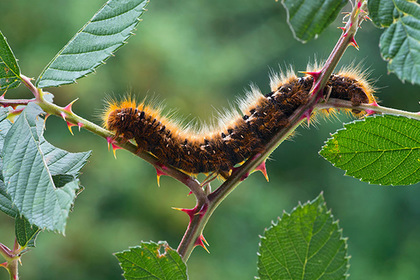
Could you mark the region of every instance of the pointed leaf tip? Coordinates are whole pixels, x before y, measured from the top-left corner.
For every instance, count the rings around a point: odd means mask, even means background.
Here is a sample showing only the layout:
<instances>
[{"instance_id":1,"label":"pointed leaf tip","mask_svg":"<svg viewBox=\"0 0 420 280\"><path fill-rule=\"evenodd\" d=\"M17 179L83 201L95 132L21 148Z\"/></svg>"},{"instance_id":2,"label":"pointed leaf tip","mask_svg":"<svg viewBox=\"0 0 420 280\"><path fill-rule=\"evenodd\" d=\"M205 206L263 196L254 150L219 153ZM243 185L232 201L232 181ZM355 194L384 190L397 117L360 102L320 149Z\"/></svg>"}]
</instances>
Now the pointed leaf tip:
<instances>
[{"instance_id":1,"label":"pointed leaf tip","mask_svg":"<svg viewBox=\"0 0 420 280\"><path fill-rule=\"evenodd\" d=\"M344 129L338 131L332 135L320 152L323 157L329 161L336 167L346 171L345 175L352 176L370 184L387 185L409 185L418 183L420 180L420 152L418 139L420 139L420 121L400 116L388 115L382 116L366 117L365 119L352 122L344 125Z\"/></svg>"},{"instance_id":2,"label":"pointed leaf tip","mask_svg":"<svg viewBox=\"0 0 420 280\"><path fill-rule=\"evenodd\" d=\"M53 87L68 84L76 83L76 80L94 72L101 65L121 47L125 44L127 40L132 36L132 32L139 23L139 17L145 12L144 8L149 1L147 0L133 0L127 1L113 0L109 0L94 16L59 52L45 68L37 80L36 84L38 88Z\"/></svg>"},{"instance_id":3,"label":"pointed leaf tip","mask_svg":"<svg viewBox=\"0 0 420 280\"><path fill-rule=\"evenodd\" d=\"M264 237L261 239L258 260L258 273L261 280L274 279L345 279L348 268L347 246L340 229L334 218L328 210L324 202L323 196L319 195L316 199L303 205L299 204L290 214L285 213L277 222L273 222L271 227L264 232Z\"/></svg>"}]
</instances>

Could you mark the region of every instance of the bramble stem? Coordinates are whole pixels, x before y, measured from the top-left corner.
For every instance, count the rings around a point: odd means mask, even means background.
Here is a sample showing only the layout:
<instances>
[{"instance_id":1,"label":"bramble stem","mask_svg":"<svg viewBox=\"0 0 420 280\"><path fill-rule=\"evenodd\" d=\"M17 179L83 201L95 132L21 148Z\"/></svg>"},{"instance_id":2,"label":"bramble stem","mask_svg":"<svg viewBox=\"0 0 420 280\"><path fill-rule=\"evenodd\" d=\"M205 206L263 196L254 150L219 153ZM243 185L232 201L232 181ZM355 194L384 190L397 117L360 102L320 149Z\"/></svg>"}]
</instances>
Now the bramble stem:
<instances>
[{"instance_id":1,"label":"bramble stem","mask_svg":"<svg viewBox=\"0 0 420 280\"><path fill-rule=\"evenodd\" d=\"M316 104L315 109L328 109L333 108L339 109L343 108L350 109L354 109L363 111L372 112L376 114L390 114L394 115L403 116L409 118L420 120L420 112L409 112L392 108L390 108L378 105L367 104L363 104L356 106L352 105L351 101L347 101L338 99L331 99L326 103L320 103Z\"/></svg>"},{"instance_id":2,"label":"bramble stem","mask_svg":"<svg viewBox=\"0 0 420 280\"><path fill-rule=\"evenodd\" d=\"M0 266L5 268L8 272L11 280L17 280L19 279L18 274L18 266L20 258L21 253L23 248L19 246L19 245L16 239L15 240L14 246L13 250L11 250L6 246L4 244L0 243L0 255L2 255L6 261L5 263L1 263Z\"/></svg>"},{"instance_id":3,"label":"bramble stem","mask_svg":"<svg viewBox=\"0 0 420 280\"><path fill-rule=\"evenodd\" d=\"M265 147L264 151L257 155L247 160L240 168L236 169L233 173L221 186L208 196L209 201L206 213L198 218L194 217L191 221L178 248L178 252L182 257L184 261L187 261L203 231L204 228L212 214L218 206L236 187L241 181L245 178L273 152L305 119L304 116L310 114L318 100L322 97L322 91L334 69L347 48L351 43L355 43L354 36L365 15L361 13L361 2L357 2L354 6L348 21L343 29L343 33L320 72L318 77L314 80L314 84L311 90L312 96L308 103L297 109L295 113L290 117L288 123L291 124L278 132ZM199 208L197 204L196 208Z\"/></svg>"},{"instance_id":4,"label":"bramble stem","mask_svg":"<svg viewBox=\"0 0 420 280\"><path fill-rule=\"evenodd\" d=\"M200 244L202 233L208 221L215 210L224 199L258 166L309 116L314 109L335 108L353 108L349 102L331 99L326 103L318 103L322 96L323 90L332 73L348 46L352 44L357 47L354 37L361 23L367 15L363 11L366 1L361 2L360 0L355 3L341 35L337 43L320 71L314 74L314 83L311 89L311 97L308 103L298 108L288 120L289 125L277 133L265 146L264 151L247 160L243 165L233 171L232 175L218 188L209 195L205 185L204 188L196 179L173 167L164 165L155 157L147 152L139 151L138 146L133 142L116 139L113 133L73 113L71 109L71 104L65 107L55 105L44 98L45 93L33 85L30 78L21 74L21 80L34 95L35 99L21 100L12 100L0 99L0 103L6 106L25 105L31 102L36 102L48 115L55 115L64 119L70 127L75 125L88 130L97 135L107 140L111 139L121 147L140 157L151 164L163 174L170 176L183 183L193 192L196 198L196 206L186 212L190 215L190 223L178 247L178 253L182 256L183 260L187 261L195 246ZM383 107L364 104L356 107L359 109L392 114L397 114L419 119L420 115Z\"/></svg>"},{"instance_id":5,"label":"bramble stem","mask_svg":"<svg viewBox=\"0 0 420 280\"><path fill-rule=\"evenodd\" d=\"M107 130L79 116L66 107L60 107L48 101L44 98L45 93L41 89L37 89L28 78L22 75L22 79L25 81L25 85L35 94L36 91L36 103L48 114L64 118L64 120L70 124L78 126L106 139L114 137L114 134ZM199 201L206 201L206 196L198 181L190 176L177 169L170 166L163 166L156 157L146 152L139 152L137 146L131 142L123 142L116 139L116 141L121 148L127 150L153 165L157 169L158 169L165 174L178 180L187 186L195 195ZM1 99L0 104L2 104Z\"/></svg>"}]
</instances>

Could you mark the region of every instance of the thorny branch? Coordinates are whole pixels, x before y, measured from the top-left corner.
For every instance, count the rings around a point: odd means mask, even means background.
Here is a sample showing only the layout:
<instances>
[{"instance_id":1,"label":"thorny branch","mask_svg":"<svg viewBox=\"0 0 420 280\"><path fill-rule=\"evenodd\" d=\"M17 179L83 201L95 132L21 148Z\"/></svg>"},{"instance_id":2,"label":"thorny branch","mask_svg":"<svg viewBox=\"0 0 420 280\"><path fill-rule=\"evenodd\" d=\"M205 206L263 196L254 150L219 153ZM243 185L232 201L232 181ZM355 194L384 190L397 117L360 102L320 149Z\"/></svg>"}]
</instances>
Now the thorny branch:
<instances>
[{"instance_id":1,"label":"thorny branch","mask_svg":"<svg viewBox=\"0 0 420 280\"><path fill-rule=\"evenodd\" d=\"M374 104L364 104L355 107L349 102L341 100L331 99L326 102L320 102L322 95L322 91L329 78L348 46L352 45L358 48L354 37L361 23L367 15L364 11L366 2L359 0L354 4L345 26L341 28L343 32L321 71L305 73L314 76L314 83L311 91L312 97L308 103L297 110L289 119L290 126L278 132L266 146L264 151L247 160L243 165L233 171L231 176L215 191L211 192L210 183L201 183L196 179L175 168L161 164L157 158L146 152L139 152L136 143L120 141L109 131L75 114L72 110L73 102L63 108L45 99L46 93L34 86L30 78L21 75L21 80L34 95L35 99L15 100L10 100L0 97L0 105L5 107L10 106L14 108L19 105L25 105L31 102L35 102L49 115L57 115L66 121L70 131L72 126L86 129L107 140L108 144L112 146L113 150L120 148L127 150L148 162L156 168L158 175L166 175L172 177L186 185L196 197L196 206L192 209L184 209L174 208L188 214L190 218L188 227L177 249L184 261L188 259L195 246L199 245L204 247L206 242L202 234L203 230L212 214L221 202L254 170L263 164L265 160L305 119L309 118L313 110L331 108L354 108L364 110L369 113L384 113L401 115L413 118L420 119L420 114L407 112L384 107Z\"/></svg>"}]
</instances>

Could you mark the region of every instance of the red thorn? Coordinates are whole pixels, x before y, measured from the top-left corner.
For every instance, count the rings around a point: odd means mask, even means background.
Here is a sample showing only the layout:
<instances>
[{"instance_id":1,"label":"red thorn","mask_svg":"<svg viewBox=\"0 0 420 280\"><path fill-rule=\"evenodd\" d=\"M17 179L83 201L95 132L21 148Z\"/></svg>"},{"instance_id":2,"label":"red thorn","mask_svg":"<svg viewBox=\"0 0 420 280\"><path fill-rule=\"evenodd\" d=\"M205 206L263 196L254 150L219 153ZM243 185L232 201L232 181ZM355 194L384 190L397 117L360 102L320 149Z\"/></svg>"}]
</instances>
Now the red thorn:
<instances>
[{"instance_id":1,"label":"red thorn","mask_svg":"<svg viewBox=\"0 0 420 280\"><path fill-rule=\"evenodd\" d=\"M71 134L74 135L72 131L71 127L76 126L76 125L67 121L66 120L67 126Z\"/></svg>"},{"instance_id":2,"label":"red thorn","mask_svg":"<svg viewBox=\"0 0 420 280\"><path fill-rule=\"evenodd\" d=\"M160 188L160 176L164 175L168 175L159 168L161 168L163 167L159 164L158 166L160 167L155 167L157 174L157 183Z\"/></svg>"},{"instance_id":3,"label":"red thorn","mask_svg":"<svg viewBox=\"0 0 420 280\"><path fill-rule=\"evenodd\" d=\"M117 145L113 143L111 143L112 148L115 160L116 158L116 150L121 149L123 149Z\"/></svg>"},{"instance_id":4,"label":"red thorn","mask_svg":"<svg viewBox=\"0 0 420 280\"><path fill-rule=\"evenodd\" d=\"M62 113L61 111L60 116L66 121L67 114L63 112Z\"/></svg>"},{"instance_id":5,"label":"red thorn","mask_svg":"<svg viewBox=\"0 0 420 280\"><path fill-rule=\"evenodd\" d=\"M360 0L357 4L357 9L360 9L362 4L362 3Z\"/></svg>"},{"instance_id":6,"label":"red thorn","mask_svg":"<svg viewBox=\"0 0 420 280\"><path fill-rule=\"evenodd\" d=\"M344 27L337 27L340 29L344 32L345 32L346 28Z\"/></svg>"},{"instance_id":7,"label":"red thorn","mask_svg":"<svg viewBox=\"0 0 420 280\"><path fill-rule=\"evenodd\" d=\"M195 245L196 246L200 246L204 248L208 253L210 253L206 246L203 242L203 238L205 240L203 236L201 235L200 235L195 242L194 246Z\"/></svg>"},{"instance_id":8,"label":"red thorn","mask_svg":"<svg viewBox=\"0 0 420 280\"><path fill-rule=\"evenodd\" d=\"M78 98L76 99L71 102L66 106L63 108L63 110L68 112L73 113L72 108L73 103L77 101L78 99Z\"/></svg>"},{"instance_id":9,"label":"red thorn","mask_svg":"<svg viewBox=\"0 0 420 280\"><path fill-rule=\"evenodd\" d=\"M187 196L188 196L192 194L194 194L192 193L194 192L190 191Z\"/></svg>"},{"instance_id":10,"label":"red thorn","mask_svg":"<svg viewBox=\"0 0 420 280\"><path fill-rule=\"evenodd\" d=\"M202 233L200 236L200 238L208 247L209 245L209 244L205 238L204 237Z\"/></svg>"},{"instance_id":11,"label":"red thorn","mask_svg":"<svg viewBox=\"0 0 420 280\"><path fill-rule=\"evenodd\" d=\"M376 114L376 111L372 110L366 110L366 116L368 116Z\"/></svg>"},{"instance_id":12,"label":"red thorn","mask_svg":"<svg viewBox=\"0 0 420 280\"><path fill-rule=\"evenodd\" d=\"M318 79L321 73L321 71L303 71L302 73L306 75L309 75L313 77L314 78L314 82Z\"/></svg>"},{"instance_id":13,"label":"red thorn","mask_svg":"<svg viewBox=\"0 0 420 280\"><path fill-rule=\"evenodd\" d=\"M6 262L3 263L2 264L1 262L0 267L5 267L7 270L7 267L8 263Z\"/></svg>"},{"instance_id":14,"label":"red thorn","mask_svg":"<svg viewBox=\"0 0 420 280\"><path fill-rule=\"evenodd\" d=\"M116 152L114 152L118 149L123 149L115 144L116 143L115 139L111 137L107 137L106 139L108 144L108 151L110 147L110 144L113 150L114 157L116 158Z\"/></svg>"},{"instance_id":15,"label":"red thorn","mask_svg":"<svg viewBox=\"0 0 420 280\"><path fill-rule=\"evenodd\" d=\"M308 110L302 115L301 120L306 119L307 121L308 126L310 125L312 110L313 109L309 110Z\"/></svg>"},{"instance_id":16,"label":"red thorn","mask_svg":"<svg viewBox=\"0 0 420 280\"><path fill-rule=\"evenodd\" d=\"M353 36L350 40L350 45L354 46L358 51L359 49L359 47L356 41L355 40Z\"/></svg>"},{"instance_id":17,"label":"red thorn","mask_svg":"<svg viewBox=\"0 0 420 280\"><path fill-rule=\"evenodd\" d=\"M366 111L366 115L369 116L377 113L375 112L377 111L371 110L364 110ZM379 106L376 101L372 101L374 102L368 104L368 105L377 107Z\"/></svg>"},{"instance_id":18,"label":"red thorn","mask_svg":"<svg viewBox=\"0 0 420 280\"><path fill-rule=\"evenodd\" d=\"M78 122L77 126L78 126L79 130L79 132L81 128L85 126L83 125L85 124Z\"/></svg>"},{"instance_id":19,"label":"red thorn","mask_svg":"<svg viewBox=\"0 0 420 280\"><path fill-rule=\"evenodd\" d=\"M255 168L255 171L261 171L264 176L267 182L269 182L269 180L266 167L266 162L265 159L262 163Z\"/></svg>"},{"instance_id":20,"label":"red thorn","mask_svg":"<svg viewBox=\"0 0 420 280\"><path fill-rule=\"evenodd\" d=\"M191 221L194 216L195 216L196 208L188 209L184 208L180 208L172 207L172 209L184 212L185 213L189 216L190 220Z\"/></svg>"}]
</instances>

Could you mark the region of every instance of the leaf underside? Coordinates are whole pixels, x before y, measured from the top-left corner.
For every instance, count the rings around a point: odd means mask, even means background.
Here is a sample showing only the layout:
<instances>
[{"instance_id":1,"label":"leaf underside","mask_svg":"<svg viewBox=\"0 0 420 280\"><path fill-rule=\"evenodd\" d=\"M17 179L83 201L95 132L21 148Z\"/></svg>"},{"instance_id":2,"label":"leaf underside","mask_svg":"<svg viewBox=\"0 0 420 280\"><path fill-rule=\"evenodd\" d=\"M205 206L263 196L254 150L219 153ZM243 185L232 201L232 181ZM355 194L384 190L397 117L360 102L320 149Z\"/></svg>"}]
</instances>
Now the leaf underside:
<instances>
[{"instance_id":1,"label":"leaf underside","mask_svg":"<svg viewBox=\"0 0 420 280\"><path fill-rule=\"evenodd\" d=\"M77 78L78 79L91 73L107 59L119 48L126 43L127 39L132 36L135 29L140 20L139 18L144 12L147 4L150 0L109 0L94 16L67 44L53 59L42 72L36 83L39 88L52 87L75 83Z\"/></svg>"},{"instance_id":2,"label":"leaf underside","mask_svg":"<svg viewBox=\"0 0 420 280\"><path fill-rule=\"evenodd\" d=\"M313 201L297 207L289 214L285 213L282 217L268 229L261 238L258 261L258 269L259 279L318 279L327 280L346 279L349 265L349 259L347 256L347 249L346 240L342 238L342 234L341 230L331 214L327 209L322 194Z\"/></svg>"},{"instance_id":3,"label":"leaf underside","mask_svg":"<svg viewBox=\"0 0 420 280\"><path fill-rule=\"evenodd\" d=\"M302 42L306 42L315 37L319 34L334 21L340 11L348 1L344 0L321 0L317 1L307 0L282 0L282 3L287 12L288 17L287 21L296 39Z\"/></svg>"},{"instance_id":4,"label":"leaf underside","mask_svg":"<svg viewBox=\"0 0 420 280\"><path fill-rule=\"evenodd\" d=\"M373 184L388 185L407 185L414 184L420 181L420 121L403 117L390 115L370 117L363 120L356 121L345 125L344 129L337 131L321 150L320 154L335 166L346 171L346 175L352 176L359 179Z\"/></svg>"},{"instance_id":5,"label":"leaf underside","mask_svg":"<svg viewBox=\"0 0 420 280\"><path fill-rule=\"evenodd\" d=\"M374 23L379 26L386 28L380 39L380 50L383 58L388 61L388 70L395 73L402 81L406 80L412 83L420 84L420 5L417 1L399 0L371 0L368 2L370 14Z\"/></svg>"},{"instance_id":6,"label":"leaf underside","mask_svg":"<svg viewBox=\"0 0 420 280\"><path fill-rule=\"evenodd\" d=\"M78 172L86 163L90 153L70 153L57 148L48 143L43 137L44 121L39 115L42 111L37 105L30 103L6 133L2 142L2 172L4 184L0 197L1 209L12 216L23 215L28 221L30 225L35 225L41 229L45 229L63 232L70 209L79 188ZM2 120L1 125L8 122L8 120ZM25 235L28 239L30 236Z\"/></svg>"},{"instance_id":7,"label":"leaf underside","mask_svg":"<svg viewBox=\"0 0 420 280\"><path fill-rule=\"evenodd\" d=\"M124 272L123 275L127 280L141 279L148 280L183 280L188 279L186 265L182 260L180 255L165 242L161 241L159 243L149 242L142 242L140 246L134 247L126 251L115 253L115 255L119 261L120 265Z\"/></svg>"}]
</instances>

